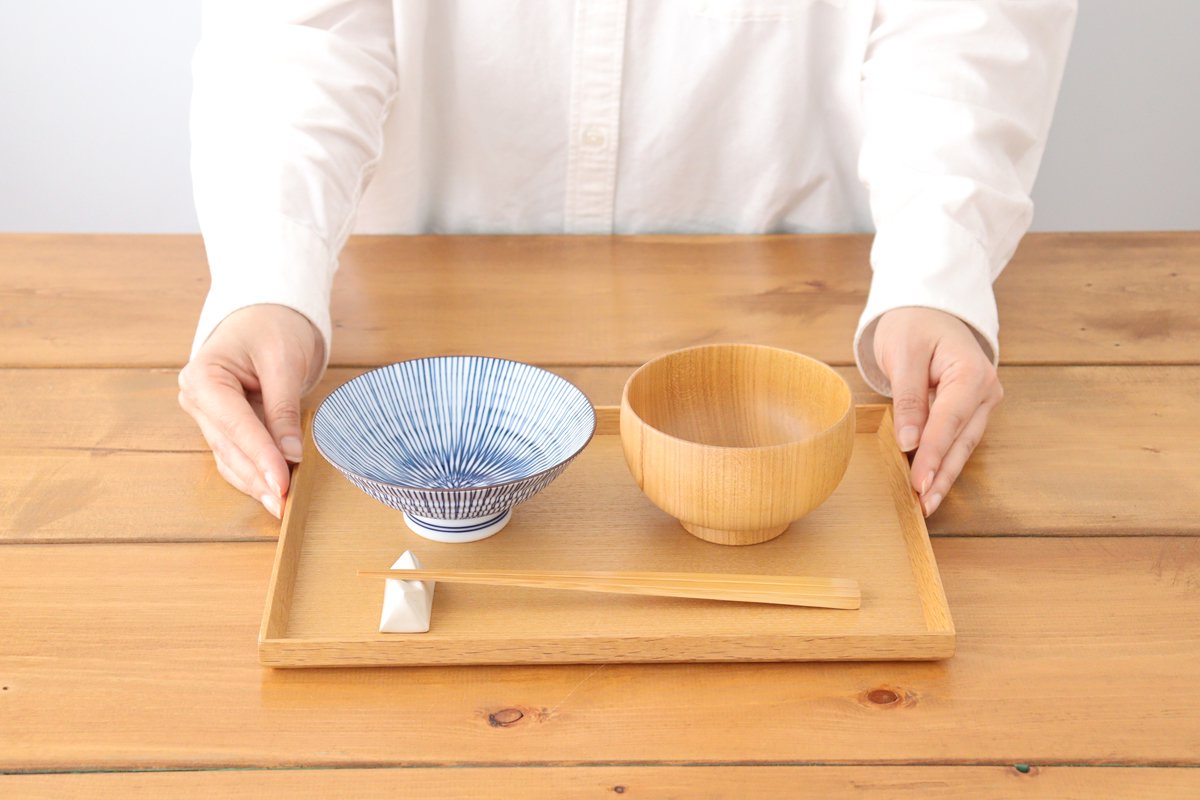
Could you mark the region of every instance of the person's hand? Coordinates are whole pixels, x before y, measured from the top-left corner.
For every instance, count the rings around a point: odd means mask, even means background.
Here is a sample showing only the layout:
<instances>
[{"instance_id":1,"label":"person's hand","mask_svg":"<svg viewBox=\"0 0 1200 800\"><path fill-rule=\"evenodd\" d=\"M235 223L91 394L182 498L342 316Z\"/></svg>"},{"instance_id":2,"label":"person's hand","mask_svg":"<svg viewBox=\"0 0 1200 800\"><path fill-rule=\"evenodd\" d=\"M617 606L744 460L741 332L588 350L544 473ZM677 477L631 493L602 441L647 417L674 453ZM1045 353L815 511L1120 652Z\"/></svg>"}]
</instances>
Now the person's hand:
<instances>
[{"instance_id":1,"label":"person's hand","mask_svg":"<svg viewBox=\"0 0 1200 800\"><path fill-rule=\"evenodd\" d=\"M273 515L280 518L290 478L287 463L301 460L300 396L303 389L317 377L323 365L323 339L308 319L292 309L277 305L256 305L238 310L223 320L179 375L179 404L195 420L213 452L220 475L234 487L255 498Z\"/></svg>"},{"instance_id":2,"label":"person's hand","mask_svg":"<svg viewBox=\"0 0 1200 800\"><path fill-rule=\"evenodd\" d=\"M983 435L990 414L1004 395L995 369L969 327L955 316L931 308L907 307L888 311L878 320L874 340L874 354L878 364L891 383L897 442L903 452L916 451L911 467L911 484L919 492L925 516L935 513Z\"/></svg>"}]
</instances>

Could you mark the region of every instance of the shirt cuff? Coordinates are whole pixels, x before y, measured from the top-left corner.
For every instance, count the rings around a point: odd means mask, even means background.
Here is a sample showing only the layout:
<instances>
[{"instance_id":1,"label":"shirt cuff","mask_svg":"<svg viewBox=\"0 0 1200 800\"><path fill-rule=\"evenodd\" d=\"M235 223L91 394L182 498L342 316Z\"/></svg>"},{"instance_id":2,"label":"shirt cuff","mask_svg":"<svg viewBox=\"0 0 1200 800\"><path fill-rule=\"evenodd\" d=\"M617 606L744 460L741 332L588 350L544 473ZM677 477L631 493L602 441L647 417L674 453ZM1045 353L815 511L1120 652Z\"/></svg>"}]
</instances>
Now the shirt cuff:
<instances>
[{"instance_id":1,"label":"shirt cuff","mask_svg":"<svg viewBox=\"0 0 1200 800\"><path fill-rule=\"evenodd\" d=\"M319 379L329 364L332 339L330 300L333 276L337 266L336 257L316 232L302 223L281 216L277 222L276 236L270 236L268 231L258 231L253 238L205 232L204 240L212 281L198 324L191 351L192 358L219 324L233 312L252 305L275 304L290 308L306 317L317 329L323 341L323 362L321 372L314 381Z\"/></svg>"},{"instance_id":2,"label":"shirt cuff","mask_svg":"<svg viewBox=\"0 0 1200 800\"><path fill-rule=\"evenodd\" d=\"M977 240L964 230L948 222L936 237L922 235L910 229L881 232L876 235L871 254L873 276L866 306L860 318L854 340L854 353L860 373L871 388L882 395L891 396L891 382L879 367L874 354L874 335L879 318L889 310L904 307L927 307L953 315L969 326L984 352L996 366L999 362L998 317L992 285L992 270L989 257Z\"/></svg>"}]
</instances>

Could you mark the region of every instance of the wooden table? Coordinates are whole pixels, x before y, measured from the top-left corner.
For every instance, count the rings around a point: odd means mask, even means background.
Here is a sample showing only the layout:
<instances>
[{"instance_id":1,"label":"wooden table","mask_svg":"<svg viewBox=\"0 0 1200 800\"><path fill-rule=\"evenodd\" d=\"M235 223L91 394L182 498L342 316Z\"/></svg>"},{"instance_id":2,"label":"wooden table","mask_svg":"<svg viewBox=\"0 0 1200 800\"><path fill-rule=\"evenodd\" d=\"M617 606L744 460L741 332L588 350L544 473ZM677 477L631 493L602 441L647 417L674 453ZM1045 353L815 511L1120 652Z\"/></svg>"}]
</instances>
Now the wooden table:
<instances>
[{"instance_id":1,"label":"wooden table","mask_svg":"<svg viewBox=\"0 0 1200 800\"><path fill-rule=\"evenodd\" d=\"M208 281L197 237L5 236L0 238L0 767L0 797L132 794L178 797L485 796L824 797L852 788L870 797L1198 797L1200 782L1200 233L1030 236L999 283L1007 399L957 487L929 526L960 638L957 656L944 663L649 665L276 671L259 667L255 642L279 523L220 481L198 432L175 404L175 384ZM766 342L805 351L840 366L862 400L874 400L853 369L849 341L868 283L866 237L747 238L364 238L351 242L336 291L334 365L320 392L366 367L432 353L480 352L546 364L579 383L599 403L613 403L630 368L666 349L712 341Z\"/></svg>"}]
</instances>

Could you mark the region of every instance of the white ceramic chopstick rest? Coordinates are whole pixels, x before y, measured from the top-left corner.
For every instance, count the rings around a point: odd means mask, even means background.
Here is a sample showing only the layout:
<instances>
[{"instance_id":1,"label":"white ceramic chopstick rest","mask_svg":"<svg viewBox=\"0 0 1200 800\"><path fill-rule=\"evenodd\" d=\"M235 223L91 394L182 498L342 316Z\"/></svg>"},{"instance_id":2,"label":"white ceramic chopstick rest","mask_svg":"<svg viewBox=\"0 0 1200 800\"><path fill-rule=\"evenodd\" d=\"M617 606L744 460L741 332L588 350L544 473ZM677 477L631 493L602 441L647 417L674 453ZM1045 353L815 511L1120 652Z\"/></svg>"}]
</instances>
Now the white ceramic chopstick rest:
<instances>
[{"instance_id":1,"label":"white ceramic chopstick rest","mask_svg":"<svg viewBox=\"0 0 1200 800\"><path fill-rule=\"evenodd\" d=\"M426 581L386 579L383 607L379 630L384 633L420 633L429 631L435 581ZM421 564L413 552L406 550L390 569L421 569Z\"/></svg>"}]
</instances>

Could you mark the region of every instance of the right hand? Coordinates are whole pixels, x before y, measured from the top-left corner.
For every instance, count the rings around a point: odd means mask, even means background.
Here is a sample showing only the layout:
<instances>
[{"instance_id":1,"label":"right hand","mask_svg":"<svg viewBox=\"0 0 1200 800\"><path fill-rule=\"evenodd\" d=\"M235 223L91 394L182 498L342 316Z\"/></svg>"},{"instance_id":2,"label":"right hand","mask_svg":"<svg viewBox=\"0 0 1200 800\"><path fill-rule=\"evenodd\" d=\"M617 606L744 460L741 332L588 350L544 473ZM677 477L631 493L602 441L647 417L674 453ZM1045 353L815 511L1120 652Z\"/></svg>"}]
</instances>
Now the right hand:
<instances>
[{"instance_id":1,"label":"right hand","mask_svg":"<svg viewBox=\"0 0 1200 800\"><path fill-rule=\"evenodd\" d=\"M879 320L875 334L875 359L892 384L897 443L903 452L914 451L910 479L927 517L936 511L983 436L991 411L1002 401L1003 393L996 369L967 324L951 314L927 307L901 307L886 312Z\"/></svg>"},{"instance_id":2,"label":"right hand","mask_svg":"<svg viewBox=\"0 0 1200 800\"><path fill-rule=\"evenodd\" d=\"M242 308L225 318L179 374L179 404L197 422L215 457L218 471L231 485L261 502L269 512L280 519L289 483L288 463L301 461L300 397L303 390L318 378L324 363L323 339L308 318L285 306L265 304Z\"/></svg>"}]
</instances>

